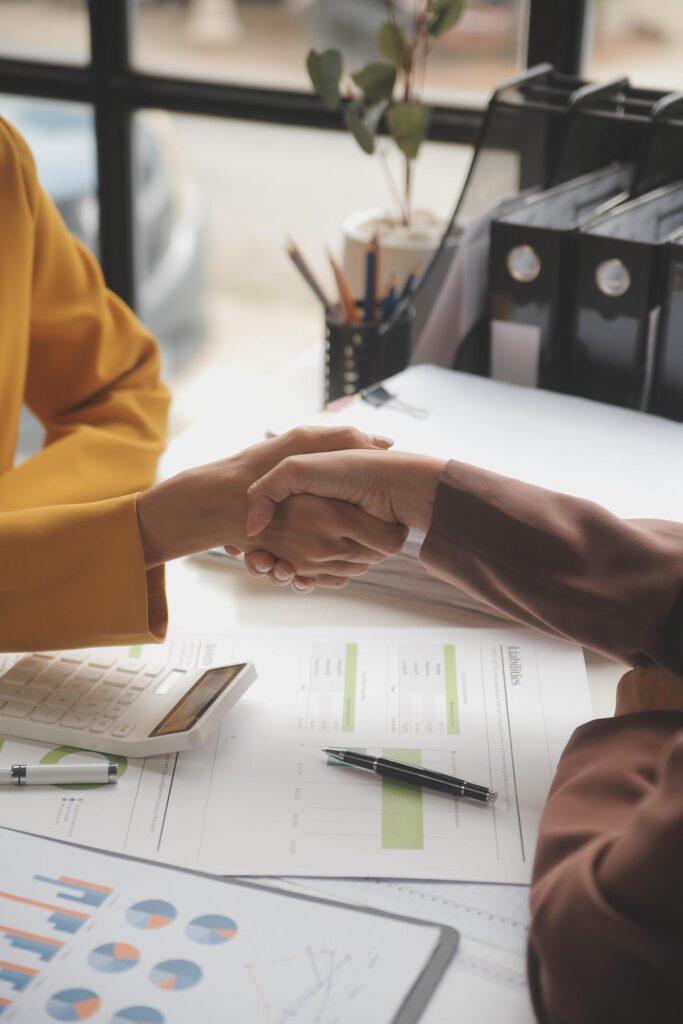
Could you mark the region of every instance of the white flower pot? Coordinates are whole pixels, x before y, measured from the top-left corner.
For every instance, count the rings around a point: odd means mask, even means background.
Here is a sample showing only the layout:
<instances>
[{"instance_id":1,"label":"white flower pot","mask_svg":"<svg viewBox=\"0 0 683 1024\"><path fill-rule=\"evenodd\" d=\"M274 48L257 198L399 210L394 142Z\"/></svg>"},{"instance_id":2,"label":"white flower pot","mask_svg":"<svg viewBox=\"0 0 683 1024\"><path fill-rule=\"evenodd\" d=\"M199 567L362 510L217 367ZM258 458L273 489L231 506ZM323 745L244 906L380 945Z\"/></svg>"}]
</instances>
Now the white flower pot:
<instances>
[{"instance_id":1,"label":"white flower pot","mask_svg":"<svg viewBox=\"0 0 683 1024\"><path fill-rule=\"evenodd\" d=\"M383 211L378 209L358 211L346 218L343 224L343 237L344 241L342 265L354 297L361 299L365 295L366 261L367 249L376 233L379 240L379 266L378 289L380 295L384 294L389 284L390 278L395 277L397 289L400 293L409 274L425 267L439 244L446 225L442 219L427 211L419 210L414 212L410 227L397 222Z\"/></svg>"}]
</instances>

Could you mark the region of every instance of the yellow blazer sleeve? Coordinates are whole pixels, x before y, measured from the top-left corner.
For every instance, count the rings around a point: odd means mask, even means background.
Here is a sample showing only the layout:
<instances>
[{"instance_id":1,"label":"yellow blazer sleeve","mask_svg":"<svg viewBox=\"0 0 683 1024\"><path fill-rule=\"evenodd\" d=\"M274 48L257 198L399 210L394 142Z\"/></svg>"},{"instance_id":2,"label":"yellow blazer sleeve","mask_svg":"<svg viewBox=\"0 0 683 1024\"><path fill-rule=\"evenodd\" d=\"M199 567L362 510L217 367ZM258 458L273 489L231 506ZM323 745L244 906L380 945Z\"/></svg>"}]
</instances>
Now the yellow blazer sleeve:
<instances>
[{"instance_id":1,"label":"yellow blazer sleeve","mask_svg":"<svg viewBox=\"0 0 683 1024\"><path fill-rule=\"evenodd\" d=\"M0 651L30 651L159 641L164 639L167 619L163 568L145 570L134 495L95 502L0 513Z\"/></svg>"},{"instance_id":2,"label":"yellow blazer sleeve","mask_svg":"<svg viewBox=\"0 0 683 1024\"><path fill-rule=\"evenodd\" d=\"M162 567L146 573L136 511L136 492L151 484L165 440L168 395L160 380L157 344L127 308L105 286L97 262L67 231L55 207L39 186L30 152L18 134L0 119L0 192L5 236L0 247L0 291L3 323L0 330L6 379L0 382L0 429L6 449L14 434L19 405L23 399L46 426L46 446L37 456L0 476L0 650L13 651L162 640L167 623Z\"/></svg>"},{"instance_id":3,"label":"yellow blazer sleeve","mask_svg":"<svg viewBox=\"0 0 683 1024\"><path fill-rule=\"evenodd\" d=\"M32 281L27 323L17 327L30 333L24 400L46 428L45 448L39 454L0 478L0 511L94 500L145 489L153 480L159 455L165 446L169 396L160 379L158 345L133 314L105 285L97 261L68 231L55 207L38 183L32 156L23 139L7 124L0 121L3 147L11 156L3 155L1 188L4 203L13 202L24 207L20 225L24 229L17 241L17 258L32 259Z\"/></svg>"}]
</instances>

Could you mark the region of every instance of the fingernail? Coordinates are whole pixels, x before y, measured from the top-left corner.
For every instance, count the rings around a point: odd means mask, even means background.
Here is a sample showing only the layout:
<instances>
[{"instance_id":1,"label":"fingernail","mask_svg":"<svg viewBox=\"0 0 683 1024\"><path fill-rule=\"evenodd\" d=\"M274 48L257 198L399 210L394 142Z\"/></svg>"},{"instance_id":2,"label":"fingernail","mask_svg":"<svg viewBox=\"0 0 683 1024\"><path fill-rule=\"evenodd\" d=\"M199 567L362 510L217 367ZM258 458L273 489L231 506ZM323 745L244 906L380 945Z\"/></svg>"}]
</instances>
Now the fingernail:
<instances>
[{"instance_id":1,"label":"fingernail","mask_svg":"<svg viewBox=\"0 0 683 1024\"><path fill-rule=\"evenodd\" d=\"M374 447L385 448L390 447L394 445L394 440L388 437L381 435L371 435L371 441Z\"/></svg>"},{"instance_id":2,"label":"fingernail","mask_svg":"<svg viewBox=\"0 0 683 1024\"><path fill-rule=\"evenodd\" d=\"M297 579L295 579L293 583L294 588L300 591L308 591L310 588L310 586Z\"/></svg>"},{"instance_id":3,"label":"fingernail","mask_svg":"<svg viewBox=\"0 0 683 1024\"><path fill-rule=\"evenodd\" d=\"M260 560L254 560L252 563L253 567L257 572L262 573L266 573L270 571L271 565L270 563Z\"/></svg>"},{"instance_id":4,"label":"fingernail","mask_svg":"<svg viewBox=\"0 0 683 1024\"><path fill-rule=\"evenodd\" d=\"M278 567L273 570L273 577L280 582L286 582L292 579L292 573L286 571Z\"/></svg>"}]
</instances>

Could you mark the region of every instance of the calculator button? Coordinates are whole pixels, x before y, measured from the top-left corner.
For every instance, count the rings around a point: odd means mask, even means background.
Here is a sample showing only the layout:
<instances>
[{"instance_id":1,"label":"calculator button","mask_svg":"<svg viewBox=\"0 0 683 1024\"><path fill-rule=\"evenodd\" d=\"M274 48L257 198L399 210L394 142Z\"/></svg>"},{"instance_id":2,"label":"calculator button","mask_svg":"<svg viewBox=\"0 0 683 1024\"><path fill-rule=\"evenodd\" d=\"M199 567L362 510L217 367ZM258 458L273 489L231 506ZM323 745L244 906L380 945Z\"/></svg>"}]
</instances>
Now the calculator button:
<instances>
[{"instance_id":1,"label":"calculator button","mask_svg":"<svg viewBox=\"0 0 683 1024\"><path fill-rule=\"evenodd\" d=\"M23 662L19 662L8 671L2 678L9 682L23 683L32 680L38 673L38 669L30 667Z\"/></svg>"},{"instance_id":2,"label":"calculator button","mask_svg":"<svg viewBox=\"0 0 683 1024\"><path fill-rule=\"evenodd\" d=\"M60 692L74 694L77 696L83 696L91 689L92 683L86 680L80 679L73 677L64 683L63 682Z\"/></svg>"},{"instance_id":3,"label":"calculator button","mask_svg":"<svg viewBox=\"0 0 683 1024\"><path fill-rule=\"evenodd\" d=\"M50 707L44 704L40 704L31 714L31 720L45 724L52 724L58 721L64 713L62 707Z\"/></svg>"},{"instance_id":4,"label":"calculator button","mask_svg":"<svg viewBox=\"0 0 683 1024\"><path fill-rule=\"evenodd\" d=\"M25 688L21 683L12 683L2 680L0 683L0 697L9 699L22 696Z\"/></svg>"},{"instance_id":5,"label":"calculator button","mask_svg":"<svg viewBox=\"0 0 683 1024\"><path fill-rule=\"evenodd\" d=\"M33 683L28 683L23 688L20 695L21 699L28 700L38 703L44 699L46 695L46 691L38 687Z\"/></svg>"},{"instance_id":6,"label":"calculator button","mask_svg":"<svg viewBox=\"0 0 683 1024\"><path fill-rule=\"evenodd\" d=\"M90 724L93 719L93 715L81 712L75 708L64 713L59 724L69 728L79 729L84 728Z\"/></svg>"},{"instance_id":7,"label":"calculator button","mask_svg":"<svg viewBox=\"0 0 683 1024\"><path fill-rule=\"evenodd\" d=\"M2 709L2 714L14 718L25 718L33 711L36 705L27 701L9 700Z\"/></svg>"},{"instance_id":8,"label":"calculator button","mask_svg":"<svg viewBox=\"0 0 683 1024\"><path fill-rule=\"evenodd\" d=\"M124 705L128 706L135 702L141 694L129 690L123 693L119 694L118 699L119 705Z\"/></svg>"},{"instance_id":9,"label":"calculator button","mask_svg":"<svg viewBox=\"0 0 683 1024\"><path fill-rule=\"evenodd\" d=\"M123 658L117 662L117 669L124 672L137 674L143 666L139 660Z\"/></svg>"},{"instance_id":10,"label":"calculator button","mask_svg":"<svg viewBox=\"0 0 683 1024\"><path fill-rule=\"evenodd\" d=\"M116 698L119 696L120 692L119 688L112 687L102 684L101 684L92 690L91 695L107 702Z\"/></svg>"},{"instance_id":11,"label":"calculator button","mask_svg":"<svg viewBox=\"0 0 683 1024\"><path fill-rule=\"evenodd\" d=\"M97 652L93 652L89 660L89 664L95 667L105 668L109 668L115 665L117 661L116 657L103 654Z\"/></svg>"},{"instance_id":12,"label":"calculator button","mask_svg":"<svg viewBox=\"0 0 683 1024\"><path fill-rule=\"evenodd\" d=\"M153 679L147 677L146 672L144 676L141 675L133 679L131 686L131 690L141 692L149 686Z\"/></svg>"},{"instance_id":13,"label":"calculator button","mask_svg":"<svg viewBox=\"0 0 683 1024\"><path fill-rule=\"evenodd\" d=\"M66 680L74 672L74 666L64 665L57 663L52 663L41 675L41 681L48 681L58 684Z\"/></svg>"},{"instance_id":14,"label":"calculator button","mask_svg":"<svg viewBox=\"0 0 683 1024\"><path fill-rule=\"evenodd\" d=\"M78 699L77 695L58 690L46 696L43 702L45 705L53 707L59 707L63 709L71 707Z\"/></svg>"},{"instance_id":15,"label":"calculator button","mask_svg":"<svg viewBox=\"0 0 683 1024\"><path fill-rule=\"evenodd\" d=\"M77 711L84 714L89 714L93 716L100 713L107 705L107 700L100 699L96 696L89 696L79 701L75 709Z\"/></svg>"},{"instance_id":16,"label":"calculator button","mask_svg":"<svg viewBox=\"0 0 683 1024\"><path fill-rule=\"evenodd\" d=\"M25 667L33 670L36 674L41 671L46 667L46 661L39 657L34 656L22 660L21 664Z\"/></svg>"},{"instance_id":17,"label":"calculator button","mask_svg":"<svg viewBox=\"0 0 683 1024\"><path fill-rule=\"evenodd\" d=\"M105 713L112 718L117 718L121 715L126 713L127 709L127 706L119 701L110 704L106 709Z\"/></svg>"},{"instance_id":18,"label":"calculator button","mask_svg":"<svg viewBox=\"0 0 683 1024\"><path fill-rule=\"evenodd\" d=\"M74 677L76 679L92 682L99 680L104 673L104 669L91 667L89 664L80 668L76 673Z\"/></svg>"},{"instance_id":19,"label":"calculator button","mask_svg":"<svg viewBox=\"0 0 683 1024\"><path fill-rule=\"evenodd\" d=\"M159 675L167 667L163 664L154 664L152 663L145 666L144 675L151 678Z\"/></svg>"},{"instance_id":20,"label":"calculator button","mask_svg":"<svg viewBox=\"0 0 683 1024\"><path fill-rule=\"evenodd\" d=\"M77 650L65 652L60 656L60 661L67 663L77 664L81 664L87 660L91 652L90 650Z\"/></svg>"},{"instance_id":21,"label":"calculator button","mask_svg":"<svg viewBox=\"0 0 683 1024\"><path fill-rule=\"evenodd\" d=\"M134 730L135 726L134 722L122 721L114 726L111 731L111 735L115 737L124 737L130 734Z\"/></svg>"},{"instance_id":22,"label":"calculator button","mask_svg":"<svg viewBox=\"0 0 683 1024\"><path fill-rule=\"evenodd\" d=\"M105 684L122 688L127 686L130 682L130 675L124 672L120 672L117 668L107 673L107 675L104 680Z\"/></svg>"},{"instance_id":23,"label":"calculator button","mask_svg":"<svg viewBox=\"0 0 683 1024\"><path fill-rule=\"evenodd\" d=\"M90 724L89 731L93 733L102 733L110 729L113 723L111 718L99 716Z\"/></svg>"}]
</instances>

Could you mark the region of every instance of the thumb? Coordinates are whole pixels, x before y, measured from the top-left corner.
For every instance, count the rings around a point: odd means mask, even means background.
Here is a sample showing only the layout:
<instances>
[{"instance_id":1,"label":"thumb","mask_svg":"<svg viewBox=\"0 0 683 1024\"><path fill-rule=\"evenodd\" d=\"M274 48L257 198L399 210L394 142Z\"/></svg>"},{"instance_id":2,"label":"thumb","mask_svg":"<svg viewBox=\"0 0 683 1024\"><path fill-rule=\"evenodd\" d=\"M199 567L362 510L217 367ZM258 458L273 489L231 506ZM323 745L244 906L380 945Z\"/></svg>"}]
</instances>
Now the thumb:
<instances>
[{"instance_id":1,"label":"thumb","mask_svg":"<svg viewBox=\"0 0 683 1024\"><path fill-rule=\"evenodd\" d=\"M270 523L278 503L295 494L310 493L322 497L342 497L343 479L345 475L344 464L338 456L347 452L318 455L289 456L250 486L247 492L248 506L246 529L248 538L260 533Z\"/></svg>"}]
</instances>

